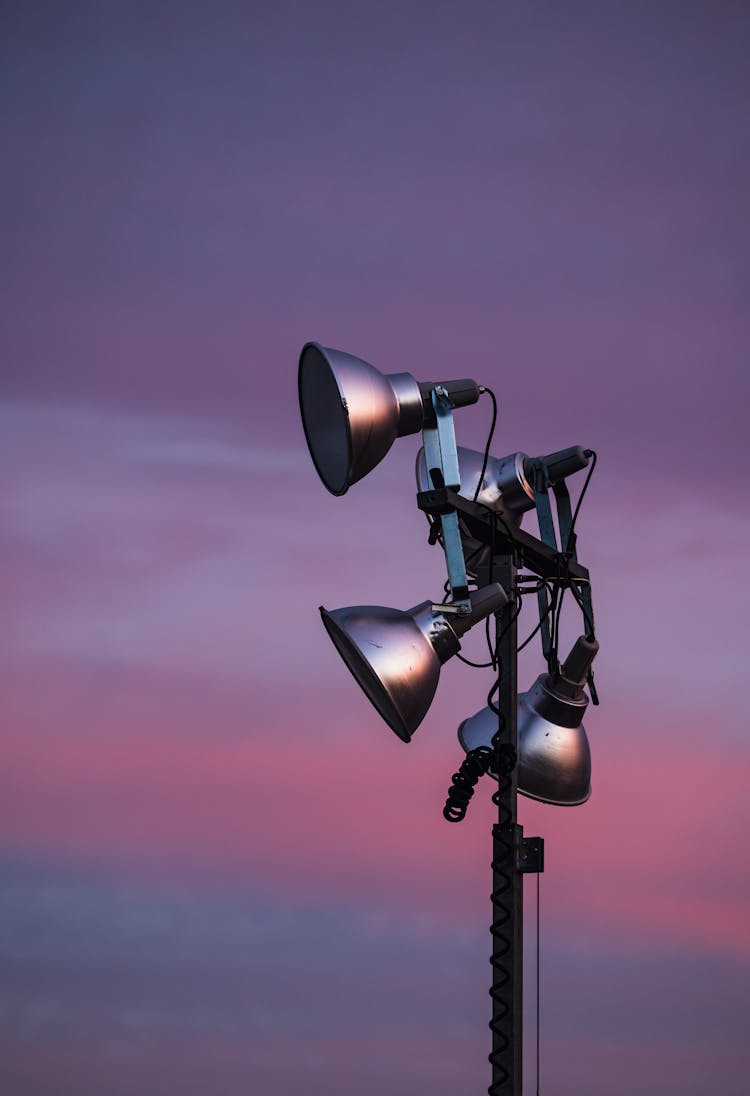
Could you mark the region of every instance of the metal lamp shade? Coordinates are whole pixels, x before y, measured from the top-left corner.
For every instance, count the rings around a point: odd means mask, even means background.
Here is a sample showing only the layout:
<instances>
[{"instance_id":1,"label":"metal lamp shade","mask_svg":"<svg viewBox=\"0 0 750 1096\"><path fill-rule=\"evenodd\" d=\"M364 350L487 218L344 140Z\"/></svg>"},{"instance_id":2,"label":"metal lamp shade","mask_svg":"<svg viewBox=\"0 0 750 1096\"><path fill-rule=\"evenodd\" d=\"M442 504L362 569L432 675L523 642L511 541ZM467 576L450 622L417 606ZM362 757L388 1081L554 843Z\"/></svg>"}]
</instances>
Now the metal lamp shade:
<instances>
[{"instance_id":1,"label":"metal lamp shade","mask_svg":"<svg viewBox=\"0 0 750 1096\"><path fill-rule=\"evenodd\" d=\"M433 602L426 601L407 611L377 606L353 606L330 611L320 607L323 624L346 665L380 715L403 741L408 742L428 711L437 689L441 665L460 650L459 638L475 623L506 605L509 599L501 585L494 583L471 593L471 612L463 617L445 614L433 608Z\"/></svg>"},{"instance_id":2,"label":"metal lamp shade","mask_svg":"<svg viewBox=\"0 0 750 1096\"><path fill-rule=\"evenodd\" d=\"M499 459L489 456L476 501L498 512L510 525L519 526L523 512L534 507L534 492L526 477L524 469L525 454L518 452ZM461 485L459 493L466 498L472 500L479 484L482 471L484 453L459 446L457 447ZM416 470L417 485L420 491L430 490L434 485L429 481L423 448L417 455Z\"/></svg>"},{"instance_id":3,"label":"metal lamp shade","mask_svg":"<svg viewBox=\"0 0 750 1096\"><path fill-rule=\"evenodd\" d=\"M420 431L423 421L423 401L417 381L408 373L384 375L366 361L341 351L310 342L302 348L298 372L298 386L301 416L310 453L321 480L333 495L343 495L351 485L361 479L382 460L397 437Z\"/></svg>"},{"instance_id":4,"label":"metal lamp shade","mask_svg":"<svg viewBox=\"0 0 750 1096\"><path fill-rule=\"evenodd\" d=\"M574 806L586 802L591 794L591 760L589 743L582 721L589 700L583 692L579 700L567 697L554 690L549 675L542 673L529 691L518 697L518 791L525 796L551 805ZM462 723L458 730L459 741L467 752L479 746L490 746L498 727L497 714L487 706Z\"/></svg>"},{"instance_id":5,"label":"metal lamp shade","mask_svg":"<svg viewBox=\"0 0 750 1096\"><path fill-rule=\"evenodd\" d=\"M524 512L534 507L534 491L525 476L523 453L514 453L500 459L489 456L483 478L482 473L484 453L459 446L457 450L459 466L461 496L473 501L478 485L477 502L497 512L511 529L519 528ZM489 561L490 549L471 535L460 518L459 525L467 573L472 576L476 575L481 567ZM416 477L418 490L425 491L435 486L430 481L423 447L416 457ZM431 525L434 520L428 513L428 520Z\"/></svg>"},{"instance_id":6,"label":"metal lamp shade","mask_svg":"<svg viewBox=\"0 0 750 1096\"><path fill-rule=\"evenodd\" d=\"M379 606L354 606L329 612L321 608L323 622L332 640L347 666L377 711L401 739L408 742L428 711L437 689L441 662L436 651L418 622L431 610L431 602L427 602L407 612ZM451 654L459 649L458 640L446 625L453 640Z\"/></svg>"}]
</instances>

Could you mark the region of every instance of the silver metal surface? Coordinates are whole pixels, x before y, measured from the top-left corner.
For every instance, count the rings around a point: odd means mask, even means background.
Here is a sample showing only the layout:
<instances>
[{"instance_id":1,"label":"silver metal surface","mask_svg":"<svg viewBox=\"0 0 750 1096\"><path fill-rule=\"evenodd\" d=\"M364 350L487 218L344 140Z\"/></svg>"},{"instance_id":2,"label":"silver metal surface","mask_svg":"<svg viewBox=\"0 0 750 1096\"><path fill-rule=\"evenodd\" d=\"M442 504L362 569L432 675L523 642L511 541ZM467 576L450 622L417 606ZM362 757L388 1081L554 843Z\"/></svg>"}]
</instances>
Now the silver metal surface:
<instances>
[{"instance_id":1,"label":"silver metal surface","mask_svg":"<svg viewBox=\"0 0 750 1096\"><path fill-rule=\"evenodd\" d=\"M476 501L495 510L511 525L519 525L522 514L534 507L534 492L525 475L524 468L525 454L514 453L499 459L490 456ZM467 499L473 499L482 472L483 452L457 446L460 481L460 494ZM428 490L433 486L429 481L424 448L417 454L416 477L419 490Z\"/></svg>"},{"instance_id":2,"label":"silver metal surface","mask_svg":"<svg viewBox=\"0 0 750 1096\"><path fill-rule=\"evenodd\" d=\"M517 452L495 461L492 472L486 474L482 484L490 488L496 488L499 492L504 508L512 513L519 515L533 508L535 499L533 487L526 475L525 468L526 454ZM476 474L478 479L482 464Z\"/></svg>"},{"instance_id":3,"label":"silver metal surface","mask_svg":"<svg viewBox=\"0 0 750 1096\"><path fill-rule=\"evenodd\" d=\"M425 638L435 652L441 665L460 650L460 644L456 631L456 620L445 615L440 609L436 610L431 601L426 601L408 611Z\"/></svg>"},{"instance_id":4,"label":"silver metal surface","mask_svg":"<svg viewBox=\"0 0 750 1096\"><path fill-rule=\"evenodd\" d=\"M326 488L335 495L343 495L351 485L361 479L381 461L397 437L416 432L421 428L423 419L423 402L417 381L409 374L403 373L387 376L365 361L347 353L310 342L303 347L299 363L298 384L300 407L305 435L313 462Z\"/></svg>"},{"instance_id":5,"label":"silver metal surface","mask_svg":"<svg viewBox=\"0 0 750 1096\"><path fill-rule=\"evenodd\" d=\"M533 490L526 480L524 470L524 453L515 453L499 459L490 456L476 501L497 512L512 530L520 526L524 512L534 507ZM460 480L460 495L472 501L481 476L484 453L458 446L457 450ZM460 519L458 523L467 574L474 578L489 559L489 549L469 533ZM428 471L430 455L425 445L417 454L416 469L417 486L420 491L428 490L433 486L429 479ZM445 547L441 530L440 543ZM428 516L428 521L436 520Z\"/></svg>"},{"instance_id":6,"label":"silver metal surface","mask_svg":"<svg viewBox=\"0 0 750 1096\"><path fill-rule=\"evenodd\" d=\"M424 408L422 395L418 383L412 375L408 373L386 374L386 378L392 389L398 405L399 414L398 437L405 436L418 432L421 428L424 418Z\"/></svg>"},{"instance_id":7,"label":"silver metal surface","mask_svg":"<svg viewBox=\"0 0 750 1096\"><path fill-rule=\"evenodd\" d=\"M469 593L470 611L468 616L451 621L451 625L458 636L462 636L476 624L492 614L498 612L509 604L509 597L503 585L498 581L486 584L479 589L473 590Z\"/></svg>"},{"instance_id":8,"label":"silver metal surface","mask_svg":"<svg viewBox=\"0 0 750 1096\"><path fill-rule=\"evenodd\" d=\"M341 657L377 711L399 737L408 742L428 711L438 686L441 658L426 633L437 615L432 612L430 602L426 602L410 611L374 606L354 606L329 612L321 608L323 622ZM459 641L446 622L444 626L437 624L434 637L443 660L459 649Z\"/></svg>"},{"instance_id":9,"label":"silver metal surface","mask_svg":"<svg viewBox=\"0 0 750 1096\"><path fill-rule=\"evenodd\" d=\"M581 689L579 699L562 695L555 688L549 675L542 673L530 690L518 697L518 791L528 797L551 805L572 806L583 804L590 796L591 761L589 744L582 721L589 699ZM481 745L489 746L497 728L497 716L488 706L460 724L458 735L461 745L468 751Z\"/></svg>"},{"instance_id":10,"label":"silver metal surface","mask_svg":"<svg viewBox=\"0 0 750 1096\"><path fill-rule=\"evenodd\" d=\"M428 711L437 688L441 665L461 649L457 632L462 634L478 621L507 603L507 594L498 583L472 593L472 608L470 616L453 618L450 623L443 613L434 611L431 601L425 601L407 611L377 606L353 606L330 611L320 608L324 626L348 668L378 712L399 737L408 742Z\"/></svg>"},{"instance_id":11,"label":"silver metal surface","mask_svg":"<svg viewBox=\"0 0 750 1096\"><path fill-rule=\"evenodd\" d=\"M592 636L588 635L582 635L576 641L573 648L561 668L562 684L569 690L573 690L573 695L585 685L589 675L593 661L599 649L598 641Z\"/></svg>"}]
</instances>

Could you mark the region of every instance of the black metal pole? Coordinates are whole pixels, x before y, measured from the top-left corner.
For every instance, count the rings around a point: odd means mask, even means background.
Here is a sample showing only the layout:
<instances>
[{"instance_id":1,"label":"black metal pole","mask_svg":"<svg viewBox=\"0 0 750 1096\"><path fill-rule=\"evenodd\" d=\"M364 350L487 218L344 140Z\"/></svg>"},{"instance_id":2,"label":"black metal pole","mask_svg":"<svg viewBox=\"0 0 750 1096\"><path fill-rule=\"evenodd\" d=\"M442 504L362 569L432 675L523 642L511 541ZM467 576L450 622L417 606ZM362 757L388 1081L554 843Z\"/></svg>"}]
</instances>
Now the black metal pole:
<instances>
[{"instance_id":1,"label":"black metal pole","mask_svg":"<svg viewBox=\"0 0 750 1096\"><path fill-rule=\"evenodd\" d=\"M498 707L500 731L495 740L495 758L493 766L500 777L498 790L492 798L498 807L498 822L493 826L492 955L492 1055L492 1083L489 1089L490 1096L522 1096L523 877L519 867L519 851L523 832L517 821L517 656L516 597L497 616L500 662ZM510 593L516 589L516 568L512 556L496 556L493 561L493 577Z\"/></svg>"}]
</instances>

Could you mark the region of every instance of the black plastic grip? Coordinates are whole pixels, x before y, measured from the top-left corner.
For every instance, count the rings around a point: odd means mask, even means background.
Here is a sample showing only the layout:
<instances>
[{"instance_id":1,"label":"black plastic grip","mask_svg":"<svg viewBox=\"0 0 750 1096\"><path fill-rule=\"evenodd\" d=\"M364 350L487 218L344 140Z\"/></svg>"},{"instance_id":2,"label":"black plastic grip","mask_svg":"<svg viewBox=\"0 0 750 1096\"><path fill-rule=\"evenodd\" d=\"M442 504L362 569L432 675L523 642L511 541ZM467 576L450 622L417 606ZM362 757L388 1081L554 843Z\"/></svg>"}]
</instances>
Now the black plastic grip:
<instances>
[{"instance_id":1,"label":"black plastic grip","mask_svg":"<svg viewBox=\"0 0 750 1096\"><path fill-rule=\"evenodd\" d=\"M571 683L582 687L586 683L592 663L599 649L599 645L596 639L586 636L581 636L577 640L571 652L563 665L561 672L563 677Z\"/></svg>"},{"instance_id":2,"label":"black plastic grip","mask_svg":"<svg viewBox=\"0 0 750 1096\"><path fill-rule=\"evenodd\" d=\"M461 379L441 383L448 393L455 407L460 407L470 405L479 401L480 392L479 387L474 379Z\"/></svg>"},{"instance_id":3,"label":"black plastic grip","mask_svg":"<svg viewBox=\"0 0 750 1096\"><path fill-rule=\"evenodd\" d=\"M550 483L554 483L588 466L590 458L582 446L573 446L539 458L544 465Z\"/></svg>"},{"instance_id":4,"label":"black plastic grip","mask_svg":"<svg viewBox=\"0 0 750 1096\"><path fill-rule=\"evenodd\" d=\"M471 405L479 400L480 388L475 380L467 378L457 380L433 382L420 382L419 387L424 401L429 402L432 389L439 385L446 390L455 408Z\"/></svg>"}]
</instances>

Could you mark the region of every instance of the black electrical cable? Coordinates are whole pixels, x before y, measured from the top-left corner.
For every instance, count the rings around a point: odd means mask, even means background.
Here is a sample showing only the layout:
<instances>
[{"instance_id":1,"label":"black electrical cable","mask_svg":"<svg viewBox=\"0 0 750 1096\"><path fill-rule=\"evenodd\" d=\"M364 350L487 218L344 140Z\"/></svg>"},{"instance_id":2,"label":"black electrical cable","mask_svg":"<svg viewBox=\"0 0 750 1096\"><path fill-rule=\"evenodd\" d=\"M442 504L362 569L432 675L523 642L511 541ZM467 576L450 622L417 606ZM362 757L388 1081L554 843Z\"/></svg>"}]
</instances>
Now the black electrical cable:
<instances>
[{"instance_id":1,"label":"black electrical cable","mask_svg":"<svg viewBox=\"0 0 750 1096\"><path fill-rule=\"evenodd\" d=\"M576 504L571 523L571 525L566 544L566 552L571 551L571 546L575 544L575 536L574 531L579 512L586 493L597 462L597 454L594 450L588 449L584 451L584 455L591 458L591 463L582 489Z\"/></svg>"},{"instance_id":2,"label":"black electrical cable","mask_svg":"<svg viewBox=\"0 0 750 1096\"><path fill-rule=\"evenodd\" d=\"M518 561L518 551L513 533L505 519L495 510L483 503L478 502L478 496L481 490L486 472L490 450L498 416L498 403L493 390L483 385L481 391L489 395L492 402L493 410L491 424L483 454L483 458L481 470L472 501L487 511L491 519L491 539L490 552L489 583L493 581L493 564L495 552L496 529L495 522L499 520L512 544L512 552L514 561ZM495 659L489 629L489 619L486 623L486 632L488 649L490 653L490 665L495 666Z\"/></svg>"},{"instance_id":3,"label":"black electrical cable","mask_svg":"<svg viewBox=\"0 0 750 1096\"><path fill-rule=\"evenodd\" d=\"M499 665L499 643L513 624L518 618L522 609L522 601L519 595L518 602L518 606L512 614L507 624L500 634L496 636L495 646L491 648L492 658L490 665L493 669L498 669ZM489 628L489 618L487 618L487 623Z\"/></svg>"},{"instance_id":4,"label":"black electrical cable","mask_svg":"<svg viewBox=\"0 0 750 1096\"><path fill-rule=\"evenodd\" d=\"M522 608L522 600L520 595L518 598L518 606L509 619L508 622L501 632L497 636L495 650L496 654L495 661L497 664L499 645L501 641L510 629L519 616ZM512 592L514 596L519 592L516 591Z\"/></svg>"},{"instance_id":5,"label":"black electrical cable","mask_svg":"<svg viewBox=\"0 0 750 1096\"><path fill-rule=\"evenodd\" d=\"M486 546L484 544L480 544L480 546L465 557L465 565L467 566L474 560L484 551ZM446 602L452 593L449 579L445 580L443 589L444 595L443 603ZM475 585L477 584L476 579L469 576L467 581Z\"/></svg>"},{"instance_id":6,"label":"black electrical cable","mask_svg":"<svg viewBox=\"0 0 750 1096\"><path fill-rule=\"evenodd\" d=\"M536 872L536 879L536 1096L540 1096L540 990L541 985L540 970L540 880L541 872Z\"/></svg>"},{"instance_id":7,"label":"black electrical cable","mask_svg":"<svg viewBox=\"0 0 750 1096\"><path fill-rule=\"evenodd\" d=\"M493 685L487 697L488 706L498 715L498 732L493 736L492 747L480 746L468 752L458 771L453 776L443 813L447 821L454 822L462 821L465 816L469 802L473 795L475 786L481 776L491 768L496 748L502 753L503 763L508 764L502 744L498 745L498 736L504 728L504 718L494 698L501 688L502 668L498 656L492 664L497 671ZM504 628L499 630L499 616L496 620L496 638L494 653L498 655L500 643L519 615L522 607L522 594L533 592L516 589L512 595L518 597L518 605L511 614ZM477 668L487 668L490 664L484 665L473 663L459 655L461 660Z\"/></svg>"},{"instance_id":8,"label":"black electrical cable","mask_svg":"<svg viewBox=\"0 0 750 1096\"><path fill-rule=\"evenodd\" d=\"M511 600L515 601L517 597L517 607L509 618L507 623L499 634L496 627L496 637L494 651L493 667L499 670L499 646L501 641L519 617L522 609L523 604L522 600L523 592L517 588L511 592Z\"/></svg>"},{"instance_id":9,"label":"black electrical cable","mask_svg":"<svg viewBox=\"0 0 750 1096\"><path fill-rule=\"evenodd\" d=\"M545 619L549 617L550 612L552 609L552 602L550 599L550 604L546 612L532 631L521 644L517 648L518 653L527 646L540 630ZM551 591L548 583L542 580L542 585L547 591L551 598ZM536 593L538 590L523 591L529 593Z\"/></svg>"},{"instance_id":10,"label":"black electrical cable","mask_svg":"<svg viewBox=\"0 0 750 1096\"><path fill-rule=\"evenodd\" d=\"M560 594L555 613L553 637L551 642L551 646L549 664L550 672L557 672L559 667L558 652L559 645L561 616L564 598L568 588L567 584L560 584Z\"/></svg>"},{"instance_id":11,"label":"black electrical cable","mask_svg":"<svg viewBox=\"0 0 750 1096\"><path fill-rule=\"evenodd\" d=\"M512 530L501 514L483 503L475 503L489 514L491 520L490 525L490 553L488 583L492 583L494 575L494 564L497 528L495 523L500 522L504 529L508 538L511 542L513 560L518 566L519 558L518 547ZM494 651L490 631L490 623L488 617L485 622L485 634L492 667L496 665Z\"/></svg>"},{"instance_id":12,"label":"black electrical cable","mask_svg":"<svg viewBox=\"0 0 750 1096\"><path fill-rule=\"evenodd\" d=\"M559 602L556 607L553 637L551 643L550 661L556 661L559 642L560 624L563 600L565 593L569 590L581 611L589 638L595 638L594 623L573 583L568 581L561 588ZM551 671L557 670L557 666L550 666Z\"/></svg>"},{"instance_id":13,"label":"black electrical cable","mask_svg":"<svg viewBox=\"0 0 750 1096\"><path fill-rule=\"evenodd\" d=\"M494 671L497 667L497 650L492 641L490 618L488 616L485 620L485 639L489 655L489 665Z\"/></svg>"},{"instance_id":14,"label":"black electrical cable","mask_svg":"<svg viewBox=\"0 0 750 1096\"><path fill-rule=\"evenodd\" d=\"M485 663L477 663L470 660L458 653L455 657L466 664L474 668L486 669L487 668L496 668L495 648L491 647L493 657L492 661ZM536 589L525 590L518 588L515 592L519 598L518 608L508 625L501 634L501 639L514 620L518 620L522 607L522 603L520 599L527 594L536 593ZM538 630L541 625L541 621L532 634L532 637ZM485 620L485 624L489 627L490 617Z\"/></svg>"},{"instance_id":15,"label":"black electrical cable","mask_svg":"<svg viewBox=\"0 0 750 1096\"><path fill-rule=\"evenodd\" d=\"M558 575L555 581L555 591L548 665L551 672L557 672L559 667L558 658L558 651L560 635L560 626L564 597L569 588L584 617L589 634L593 637L593 622L582 601L569 578L568 565L572 549L575 544L575 525L597 461L597 453L589 448L584 454L592 459L590 467L583 487L576 504L564 552L558 555Z\"/></svg>"},{"instance_id":16,"label":"black electrical cable","mask_svg":"<svg viewBox=\"0 0 750 1096\"><path fill-rule=\"evenodd\" d=\"M494 511L490 511L491 516L490 535L490 553L488 573L488 582L492 584L494 576L494 567L496 540L496 527L494 515ZM486 641L490 657L490 663L493 668L495 667L495 652L492 645L490 629L490 617L485 618L485 633ZM489 437L488 443L487 452L489 447Z\"/></svg>"},{"instance_id":17,"label":"black electrical cable","mask_svg":"<svg viewBox=\"0 0 750 1096\"><path fill-rule=\"evenodd\" d=\"M481 776L488 772L492 762L493 752L488 746L480 746L468 752L457 772L451 777L451 784L443 810L443 817L450 822L461 822L464 818L470 801L474 794L476 785Z\"/></svg>"},{"instance_id":18,"label":"black electrical cable","mask_svg":"<svg viewBox=\"0 0 750 1096\"><path fill-rule=\"evenodd\" d=\"M519 566L519 556L518 545L513 531L503 516L496 510L484 503L476 501L476 505L487 511L492 521L491 534L493 549L496 532L495 523L499 522L511 543L514 562Z\"/></svg>"},{"instance_id":19,"label":"black electrical cable","mask_svg":"<svg viewBox=\"0 0 750 1096\"><path fill-rule=\"evenodd\" d=\"M544 620L540 620L532 631L522 643L518 646L517 651L519 652L523 650L531 641L537 634L540 630Z\"/></svg>"},{"instance_id":20,"label":"black electrical cable","mask_svg":"<svg viewBox=\"0 0 750 1096\"><path fill-rule=\"evenodd\" d=\"M490 388L483 386L481 391L489 395L492 401L493 411L491 424L484 452L481 472L472 501L476 502L483 483L489 457L489 453L496 425L498 414L498 404L494 393Z\"/></svg>"},{"instance_id":21,"label":"black electrical cable","mask_svg":"<svg viewBox=\"0 0 750 1096\"><path fill-rule=\"evenodd\" d=\"M549 633L549 640L548 667L551 667L557 652L555 628L558 605L558 599L561 595L561 577L558 573L552 584L551 589L547 582L543 583L549 594L549 603L546 611L539 624L523 644L524 647L542 626L544 620L548 618L551 622Z\"/></svg>"},{"instance_id":22,"label":"black electrical cable","mask_svg":"<svg viewBox=\"0 0 750 1096\"><path fill-rule=\"evenodd\" d=\"M570 588L572 596L581 610L588 633L590 638L595 638L595 632L594 623L585 606L582 598L576 589L572 584Z\"/></svg>"},{"instance_id":23,"label":"black electrical cable","mask_svg":"<svg viewBox=\"0 0 750 1096\"><path fill-rule=\"evenodd\" d=\"M458 653L454 656L460 661L473 668L484 669L494 666L492 662L481 663L475 662Z\"/></svg>"}]
</instances>

